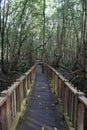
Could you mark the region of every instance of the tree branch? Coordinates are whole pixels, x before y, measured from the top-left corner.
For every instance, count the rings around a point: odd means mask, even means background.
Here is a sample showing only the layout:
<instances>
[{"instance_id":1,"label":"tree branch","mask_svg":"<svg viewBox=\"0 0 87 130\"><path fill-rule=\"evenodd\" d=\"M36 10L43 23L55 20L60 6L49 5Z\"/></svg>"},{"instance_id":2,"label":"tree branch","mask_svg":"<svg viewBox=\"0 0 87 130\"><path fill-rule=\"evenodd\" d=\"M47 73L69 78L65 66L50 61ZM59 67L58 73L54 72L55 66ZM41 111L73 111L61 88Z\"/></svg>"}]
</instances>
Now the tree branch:
<instances>
[{"instance_id":1,"label":"tree branch","mask_svg":"<svg viewBox=\"0 0 87 130\"><path fill-rule=\"evenodd\" d=\"M26 54L28 54L34 52L32 51L36 51L42 47L46 46L46 45L51 37L51 35L50 35L44 44L37 47L38 48L33 49Z\"/></svg>"}]
</instances>

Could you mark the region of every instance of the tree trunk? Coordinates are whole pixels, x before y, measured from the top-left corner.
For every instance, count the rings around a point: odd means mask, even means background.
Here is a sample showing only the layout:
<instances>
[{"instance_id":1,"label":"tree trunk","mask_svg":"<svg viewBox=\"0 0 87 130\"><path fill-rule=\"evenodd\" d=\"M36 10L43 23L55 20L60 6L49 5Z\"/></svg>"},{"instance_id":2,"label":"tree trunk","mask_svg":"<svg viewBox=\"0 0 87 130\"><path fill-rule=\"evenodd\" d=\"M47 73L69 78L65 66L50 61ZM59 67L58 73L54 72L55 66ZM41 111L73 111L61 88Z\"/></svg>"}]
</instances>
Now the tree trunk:
<instances>
[{"instance_id":1,"label":"tree trunk","mask_svg":"<svg viewBox=\"0 0 87 130\"><path fill-rule=\"evenodd\" d=\"M4 71L4 30L5 32L4 28L5 30L4 25L4 16L5 8L4 6L3 9L3 15L2 17L1 15L1 0L0 3L0 22L1 36L1 68L3 73ZM5 2L4 1L4 5L5 7ZM1 21L1 16L2 18L2 19Z\"/></svg>"},{"instance_id":2,"label":"tree trunk","mask_svg":"<svg viewBox=\"0 0 87 130\"><path fill-rule=\"evenodd\" d=\"M41 58L43 59L44 52L44 48L45 38L45 21L46 23L45 19L46 21L45 16L45 10L46 0L44 0L43 9L43 43L42 54Z\"/></svg>"},{"instance_id":3,"label":"tree trunk","mask_svg":"<svg viewBox=\"0 0 87 130\"><path fill-rule=\"evenodd\" d=\"M83 37L84 43L84 65L85 67L84 76L87 81L87 0L84 1L84 6L85 16L84 29L84 39Z\"/></svg>"}]
</instances>

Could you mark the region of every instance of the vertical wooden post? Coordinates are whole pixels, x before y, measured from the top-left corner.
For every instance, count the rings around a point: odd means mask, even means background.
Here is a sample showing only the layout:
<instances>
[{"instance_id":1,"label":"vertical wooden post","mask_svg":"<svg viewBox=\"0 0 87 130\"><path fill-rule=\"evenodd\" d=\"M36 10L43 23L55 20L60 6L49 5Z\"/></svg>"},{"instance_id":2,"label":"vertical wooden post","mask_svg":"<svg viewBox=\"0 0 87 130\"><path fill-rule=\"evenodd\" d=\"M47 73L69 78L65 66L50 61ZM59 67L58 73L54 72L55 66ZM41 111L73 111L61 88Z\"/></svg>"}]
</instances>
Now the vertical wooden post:
<instances>
[{"instance_id":1,"label":"vertical wooden post","mask_svg":"<svg viewBox=\"0 0 87 130\"><path fill-rule=\"evenodd\" d=\"M25 99L27 96L27 78L25 77L23 81L23 91L24 95L23 93Z\"/></svg>"},{"instance_id":2,"label":"vertical wooden post","mask_svg":"<svg viewBox=\"0 0 87 130\"><path fill-rule=\"evenodd\" d=\"M28 74L27 79L27 89L31 88L30 87L30 74Z\"/></svg>"},{"instance_id":3,"label":"vertical wooden post","mask_svg":"<svg viewBox=\"0 0 87 130\"><path fill-rule=\"evenodd\" d=\"M75 95L74 104L74 114L73 112L74 116L73 114L74 118L74 122L73 123L75 130L77 130L77 110L78 112L77 107L78 103L77 94Z\"/></svg>"},{"instance_id":4,"label":"vertical wooden post","mask_svg":"<svg viewBox=\"0 0 87 130\"><path fill-rule=\"evenodd\" d=\"M10 109L11 111L10 106L10 97L8 95L6 102L2 105L1 110L2 124L2 130L9 130L9 129L11 125L11 114Z\"/></svg>"},{"instance_id":5,"label":"vertical wooden post","mask_svg":"<svg viewBox=\"0 0 87 130\"><path fill-rule=\"evenodd\" d=\"M77 124L78 122L77 130L84 130L84 105L81 103L79 103L78 106L78 121Z\"/></svg>"},{"instance_id":6,"label":"vertical wooden post","mask_svg":"<svg viewBox=\"0 0 87 130\"><path fill-rule=\"evenodd\" d=\"M50 77L51 75L51 81L52 79L52 72L53 74L52 69L50 69L50 75L51 73Z\"/></svg>"},{"instance_id":7,"label":"vertical wooden post","mask_svg":"<svg viewBox=\"0 0 87 130\"><path fill-rule=\"evenodd\" d=\"M21 81L20 86L20 99L21 103L22 103L24 95L23 94L23 81Z\"/></svg>"},{"instance_id":8,"label":"vertical wooden post","mask_svg":"<svg viewBox=\"0 0 87 130\"><path fill-rule=\"evenodd\" d=\"M54 72L52 70L52 85L54 85Z\"/></svg>"},{"instance_id":9,"label":"vertical wooden post","mask_svg":"<svg viewBox=\"0 0 87 130\"><path fill-rule=\"evenodd\" d=\"M16 89L16 100L17 104L16 107L18 112L22 111L21 110L21 89L20 84L20 80L18 78L17 82L19 82L19 84L17 88Z\"/></svg>"},{"instance_id":10,"label":"vertical wooden post","mask_svg":"<svg viewBox=\"0 0 87 130\"><path fill-rule=\"evenodd\" d=\"M64 113L67 113L68 109L68 87L67 89L66 85L64 85L64 89L65 87L64 92Z\"/></svg>"},{"instance_id":11,"label":"vertical wooden post","mask_svg":"<svg viewBox=\"0 0 87 130\"><path fill-rule=\"evenodd\" d=\"M55 72L53 70L53 91L55 94Z\"/></svg>"},{"instance_id":12,"label":"vertical wooden post","mask_svg":"<svg viewBox=\"0 0 87 130\"><path fill-rule=\"evenodd\" d=\"M58 95L57 89L58 83L58 77L56 73L55 74L55 93L57 97Z\"/></svg>"},{"instance_id":13,"label":"vertical wooden post","mask_svg":"<svg viewBox=\"0 0 87 130\"><path fill-rule=\"evenodd\" d=\"M59 75L57 78L57 92L59 98Z\"/></svg>"},{"instance_id":14,"label":"vertical wooden post","mask_svg":"<svg viewBox=\"0 0 87 130\"><path fill-rule=\"evenodd\" d=\"M16 91L15 89L13 93L14 99L13 98L14 106L14 116L15 118L17 112L16 105L17 104L16 100L17 102L16 97Z\"/></svg>"},{"instance_id":15,"label":"vertical wooden post","mask_svg":"<svg viewBox=\"0 0 87 130\"><path fill-rule=\"evenodd\" d=\"M12 111L11 115L12 121L14 118L14 93L12 93L10 97L11 99L11 111Z\"/></svg>"},{"instance_id":16,"label":"vertical wooden post","mask_svg":"<svg viewBox=\"0 0 87 130\"><path fill-rule=\"evenodd\" d=\"M69 89L69 93L68 102L68 113L70 117L71 114L71 91Z\"/></svg>"},{"instance_id":17,"label":"vertical wooden post","mask_svg":"<svg viewBox=\"0 0 87 130\"><path fill-rule=\"evenodd\" d=\"M49 71L50 71L50 84L52 85L53 84L52 79L53 81L52 76L52 72L51 67Z\"/></svg>"},{"instance_id":18,"label":"vertical wooden post","mask_svg":"<svg viewBox=\"0 0 87 130\"><path fill-rule=\"evenodd\" d=\"M31 73L32 79L32 83L34 79L34 68Z\"/></svg>"},{"instance_id":19,"label":"vertical wooden post","mask_svg":"<svg viewBox=\"0 0 87 130\"><path fill-rule=\"evenodd\" d=\"M64 81L61 81L61 97L63 104L64 102L64 92L65 94L64 89Z\"/></svg>"},{"instance_id":20,"label":"vertical wooden post","mask_svg":"<svg viewBox=\"0 0 87 130\"><path fill-rule=\"evenodd\" d=\"M84 130L84 104L79 101L79 100L78 98L77 111L77 126L76 130ZM83 96L84 96L84 93L82 92L78 92L77 95L78 97Z\"/></svg>"},{"instance_id":21,"label":"vertical wooden post","mask_svg":"<svg viewBox=\"0 0 87 130\"><path fill-rule=\"evenodd\" d=\"M18 112L22 111L21 110L21 105L20 92L20 84L16 89L16 104L17 102L16 107Z\"/></svg>"},{"instance_id":22,"label":"vertical wooden post","mask_svg":"<svg viewBox=\"0 0 87 130\"><path fill-rule=\"evenodd\" d=\"M59 77L58 82L59 80L58 87L59 88L58 91L59 89L58 94L59 98L61 98L61 79Z\"/></svg>"},{"instance_id":23,"label":"vertical wooden post","mask_svg":"<svg viewBox=\"0 0 87 130\"><path fill-rule=\"evenodd\" d=\"M54 80L55 78L54 83L54 92L56 95L56 73L54 71Z\"/></svg>"},{"instance_id":24,"label":"vertical wooden post","mask_svg":"<svg viewBox=\"0 0 87 130\"><path fill-rule=\"evenodd\" d=\"M73 117L74 111L73 112L74 106L74 95L75 94L71 93L71 112L70 116L72 124L74 125Z\"/></svg>"}]
</instances>

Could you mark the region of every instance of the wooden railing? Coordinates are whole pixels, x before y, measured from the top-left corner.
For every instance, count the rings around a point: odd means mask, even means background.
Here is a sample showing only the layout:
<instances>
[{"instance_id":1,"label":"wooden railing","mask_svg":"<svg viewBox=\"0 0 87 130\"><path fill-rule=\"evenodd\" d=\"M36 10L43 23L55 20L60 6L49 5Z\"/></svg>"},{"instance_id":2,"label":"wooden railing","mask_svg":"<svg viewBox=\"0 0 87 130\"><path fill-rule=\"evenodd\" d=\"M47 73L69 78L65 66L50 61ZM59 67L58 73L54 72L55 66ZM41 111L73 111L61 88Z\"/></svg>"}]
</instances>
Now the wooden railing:
<instances>
[{"instance_id":1,"label":"wooden railing","mask_svg":"<svg viewBox=\"0 0 87 130\"><path fill-rule=\"evenodd\" d=\"M53 89L58 99L62 101L63 107L64 116L68 125L69 129L72 130L84 130L84 109L87 105L87 99L84 95L84 93L79 91L75 88L74 87L74 86L69 83L68 80L67 80L61 76L61 74L59 73L54 69L48 65L46 64L44 64L44 69L48 76L50 77L52 86L53 86Z\"/></svg>"},{"instance_id":2,"label":"wooden railing","mask_svg":"<svg viewBox=\"0 0 87 130\"><path fill-rule=\"evenodd\" d=\"M9 89L1 92L0 101L0 130L10 130L10 129L12 126L12 124L16 118L20 118L20 114L19 114L22 110L22 104L24 100L25 99L26 99L30 92L31 88L32 81L34 81L36 72L36 63L29 71L24 74L21 78L17 79L17 81L12 84L10 88L9 86Z\"/></svg>"}]
</instances>

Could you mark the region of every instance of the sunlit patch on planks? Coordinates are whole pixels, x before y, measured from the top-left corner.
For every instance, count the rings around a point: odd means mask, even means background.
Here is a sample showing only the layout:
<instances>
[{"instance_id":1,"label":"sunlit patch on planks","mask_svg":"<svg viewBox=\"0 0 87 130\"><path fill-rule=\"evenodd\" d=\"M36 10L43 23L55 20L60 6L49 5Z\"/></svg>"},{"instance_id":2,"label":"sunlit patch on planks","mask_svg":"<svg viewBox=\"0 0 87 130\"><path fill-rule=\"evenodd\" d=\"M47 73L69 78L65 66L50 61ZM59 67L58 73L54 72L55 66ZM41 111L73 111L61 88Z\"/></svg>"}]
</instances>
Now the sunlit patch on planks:
<instances>
[{"instance_id":1,"label":"sunlit patch on planks","mask_svg":"<svg viewBox=\"0 0 87 130\"><path fill-rule=\"evenodd\" d=\"M45 128L43 126L41 130L45 130ZM58 130L55 126L54 130Z\"/></svg>"}]
</instances>

